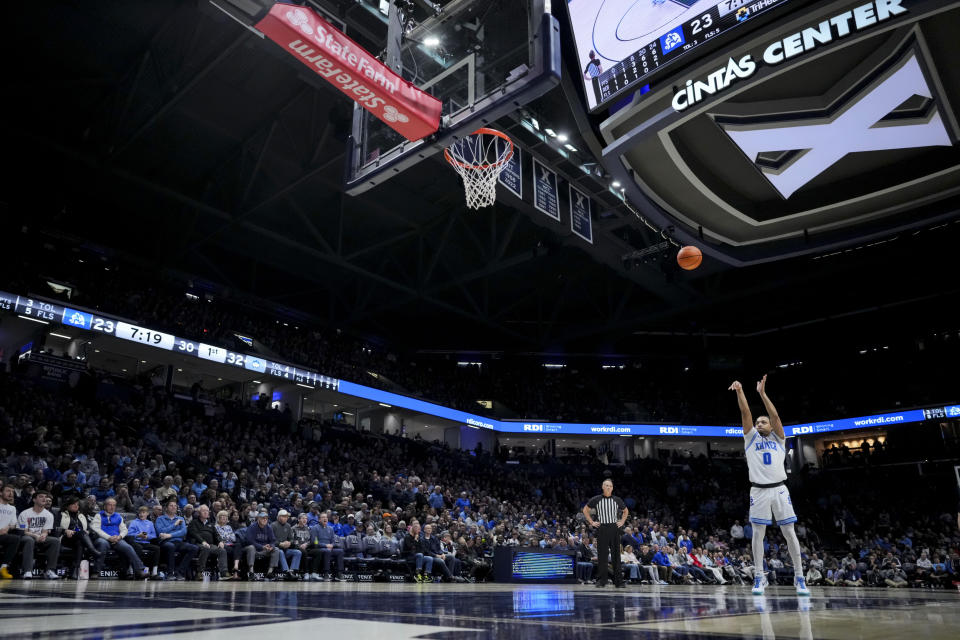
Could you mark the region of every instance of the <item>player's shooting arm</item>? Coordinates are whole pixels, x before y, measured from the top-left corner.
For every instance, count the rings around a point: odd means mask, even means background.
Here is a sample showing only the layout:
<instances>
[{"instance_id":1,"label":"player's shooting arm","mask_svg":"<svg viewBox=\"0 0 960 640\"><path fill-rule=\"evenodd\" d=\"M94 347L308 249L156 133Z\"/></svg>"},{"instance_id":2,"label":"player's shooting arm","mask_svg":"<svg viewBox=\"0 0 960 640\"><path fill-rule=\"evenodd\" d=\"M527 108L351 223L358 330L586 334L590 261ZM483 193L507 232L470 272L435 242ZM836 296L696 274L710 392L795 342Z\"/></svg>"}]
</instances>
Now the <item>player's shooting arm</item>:
<instances>
[{"instance_id":1,"label":"player's shooting arm","mask_svg":"<svg viewBox=\"0 0 960 640\"><path fill-rule=\"evenodd\" d=\"M766 387L767 375L764 375L762 379L757 384L757 390L760 395L768 415L773 431L781 440L785 440L785 434L782 422L776 409L766 392Z\"/></svg>"},{"instance_id":2,"label":"player's shooting arm","mask_svg":"<svg viewBox=\"0 0 960 640\"><path fill-rule=\"evenodd\" d=\"M749 433L753 428L753 421L748 402L744 393L742 385L739 381L734 381L728 390L736 391L738 404L740 410L744 437L747 437Z\"/></svg>"}]
</instances>

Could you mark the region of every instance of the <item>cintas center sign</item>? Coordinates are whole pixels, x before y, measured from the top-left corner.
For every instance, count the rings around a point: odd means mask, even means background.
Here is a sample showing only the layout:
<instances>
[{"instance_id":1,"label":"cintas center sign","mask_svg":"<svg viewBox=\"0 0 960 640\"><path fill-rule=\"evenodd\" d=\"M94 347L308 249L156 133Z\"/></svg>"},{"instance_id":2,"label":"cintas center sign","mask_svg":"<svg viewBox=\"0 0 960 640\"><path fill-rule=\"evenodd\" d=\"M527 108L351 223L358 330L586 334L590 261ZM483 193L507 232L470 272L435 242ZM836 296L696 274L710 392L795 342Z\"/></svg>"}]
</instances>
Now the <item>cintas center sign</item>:
<instances>
[{"instance_id":1,"label":"cintas center sign","mask_svg":"<svg viewBox=\"0 0 960 640\"><path fill-rule=\"evenodd\" d=\"M409 83L309 8L277 2L255 26L261 32L372 114L410 141L415 141L438 131L442 106L440 101Z\"/></svg>"},{"instance_id":2,"label":"cintas center sign","mask_svg":"<svg viewBox=\"0 0 960 640\"><path fill-rule=\"evenodd\" d=\"M771 43L765 48L762 59L766 65L775 66L801 54L852 34L907 12L907 8L900 5L902 0L875 0L822 21L818 24ZM703 80L687 80L685 86L674 94L672 105L675 111L681 112L726 89L738 80L752 76L758 70L758 62L749 54L738 59L730 58L725 66L711 73Z\"/></svg>"}]
</instances>

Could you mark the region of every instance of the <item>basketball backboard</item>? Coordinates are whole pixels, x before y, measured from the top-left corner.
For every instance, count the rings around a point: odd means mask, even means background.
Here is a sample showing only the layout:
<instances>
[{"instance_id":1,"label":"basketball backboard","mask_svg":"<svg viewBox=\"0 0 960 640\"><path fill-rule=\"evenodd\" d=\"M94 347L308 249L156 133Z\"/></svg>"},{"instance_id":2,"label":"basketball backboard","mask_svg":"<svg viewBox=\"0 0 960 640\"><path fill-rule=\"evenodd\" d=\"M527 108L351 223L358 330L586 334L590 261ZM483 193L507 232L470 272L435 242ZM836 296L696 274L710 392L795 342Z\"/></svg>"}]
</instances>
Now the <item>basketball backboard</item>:
<instances>
[{"instance_id":1,"label":"basketball backboard","mask_svg":"<svg viewBox=\"0 0 960 640\"><path fill-rule=\"evenodd\" d=\"M442 14L427 19L405 34L400 51L403 78L441 100L443 104L441 126L437 134L411 143L361 108L355 108L352 135L349 141L346 192L354 195L362 192L440 151L452 142L532 101L557 84L560 78L560 47L559 28L546 0L455 0L445 5Z\"/></svg>"}]
</instances>

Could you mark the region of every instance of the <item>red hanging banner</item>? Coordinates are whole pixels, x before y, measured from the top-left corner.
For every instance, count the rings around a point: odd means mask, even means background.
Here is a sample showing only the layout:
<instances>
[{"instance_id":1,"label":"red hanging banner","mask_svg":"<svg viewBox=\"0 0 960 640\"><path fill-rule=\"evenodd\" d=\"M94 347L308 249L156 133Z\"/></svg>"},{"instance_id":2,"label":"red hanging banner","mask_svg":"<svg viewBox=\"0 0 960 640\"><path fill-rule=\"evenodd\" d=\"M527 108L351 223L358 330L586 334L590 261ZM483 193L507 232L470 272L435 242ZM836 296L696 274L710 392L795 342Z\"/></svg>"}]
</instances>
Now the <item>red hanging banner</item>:
<instances>
[{"instance_id":1,"label":"red hanging banner","mask_svg":"<svg viewBox=\"0 0 960 640\"><path fill-rule=\"evenodd\" d=\"M278 1L255 27L269 38L364 108L411 142L438 131L442 106L440 101L406 81L311 9Z\"/></svg>"}]
</instances>

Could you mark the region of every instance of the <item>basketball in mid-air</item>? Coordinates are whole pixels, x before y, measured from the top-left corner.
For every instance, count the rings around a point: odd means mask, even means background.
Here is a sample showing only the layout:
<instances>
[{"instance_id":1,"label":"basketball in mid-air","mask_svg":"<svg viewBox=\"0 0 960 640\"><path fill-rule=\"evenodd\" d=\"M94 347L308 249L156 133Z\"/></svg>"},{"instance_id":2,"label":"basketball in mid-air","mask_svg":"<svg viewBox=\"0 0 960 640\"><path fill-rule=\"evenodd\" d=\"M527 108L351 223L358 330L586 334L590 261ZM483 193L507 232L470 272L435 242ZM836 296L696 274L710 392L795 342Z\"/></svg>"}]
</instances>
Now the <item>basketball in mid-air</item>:
<instances>
[{"instance_id":1,"label":"basketball in mid-air","mask_svg":"<svg viewBox=\"0 0 960 640\"><path fill-rule=\"evenodd\" d=\"M685 270L693 270L699 267L702 261L702 254L699 248L694 246L683 246L677 254L677 261L680 267Z\"/></svg>"}]
</instances>

